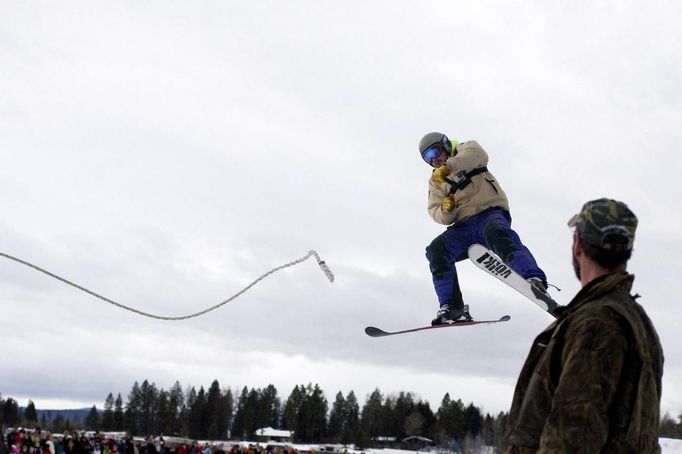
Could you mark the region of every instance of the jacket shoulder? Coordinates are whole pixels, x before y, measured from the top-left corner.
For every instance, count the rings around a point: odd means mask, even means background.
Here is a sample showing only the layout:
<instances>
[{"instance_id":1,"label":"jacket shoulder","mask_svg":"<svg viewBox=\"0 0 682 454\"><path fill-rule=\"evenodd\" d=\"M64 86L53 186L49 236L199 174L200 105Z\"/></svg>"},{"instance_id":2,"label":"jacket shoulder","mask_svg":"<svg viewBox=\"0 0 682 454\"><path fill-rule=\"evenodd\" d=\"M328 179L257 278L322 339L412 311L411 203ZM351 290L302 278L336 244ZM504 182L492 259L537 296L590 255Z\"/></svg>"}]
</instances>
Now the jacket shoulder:
<instances>
[{"instance_id":1,"label":"jacket shoulder","mask_svg":"<svg viewBox=\"0 0 682 454\"><path fill-rule=\"evenodd\" d=\"M448 159L447 164L453 170L458 171L463 170L468 171L478 167L487 165L488 161L488 156L485 150L475 141L468 141L462 143L457 146L457 153Z\"/></svg>"},{"instance_id":2,"label":"jacket shoulder","mask_svg":"<svg viewBox=\"0 0 682 454\"><path fill-rule=\"evenodd\" d=\"M471 141L466 141L458 144L457 149L459 152L466 151L470 151L479 150L483 151L482 147L478 142L474 140L469 140Z\"/></svg>"},{"instance_id":3,"label":"jacket shoulder","mask_svg":"<svg viewBox=\"0 0 682 454\"><path fill-rule=\"evenodd\" d=\"M612 336L623 332L623 321L619 311L614 310L607 301L596 300L579 308L569 316L566 328L569 331L576 331L580 332L580 336L593 335L597 337Z\"/></svg>"}]
</instances>

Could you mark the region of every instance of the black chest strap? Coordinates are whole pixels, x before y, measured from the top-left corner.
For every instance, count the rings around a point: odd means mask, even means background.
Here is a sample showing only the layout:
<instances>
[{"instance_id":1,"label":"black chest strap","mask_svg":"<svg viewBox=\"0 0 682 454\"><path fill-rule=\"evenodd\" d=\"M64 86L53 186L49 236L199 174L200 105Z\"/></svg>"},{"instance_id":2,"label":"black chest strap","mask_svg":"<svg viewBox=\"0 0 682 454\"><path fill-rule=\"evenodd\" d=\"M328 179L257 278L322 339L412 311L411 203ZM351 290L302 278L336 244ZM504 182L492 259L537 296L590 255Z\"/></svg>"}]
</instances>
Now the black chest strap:
<instances>
[{"instance_id":1,"label":"black chest strap","mask_svg":"<svg viewBox=\"0 0 682 454\"><path fill-rule=\"evenodd\" d=\"M454 194L457 190L461 190L467 186L471 183L471 178L475 176L488 171L486 166L474 169L469 172L460 171L456 174L454 179L445 178L445 181L451 185L451 190L450 188L449 194Z\"/></svg>"}]
</instances>

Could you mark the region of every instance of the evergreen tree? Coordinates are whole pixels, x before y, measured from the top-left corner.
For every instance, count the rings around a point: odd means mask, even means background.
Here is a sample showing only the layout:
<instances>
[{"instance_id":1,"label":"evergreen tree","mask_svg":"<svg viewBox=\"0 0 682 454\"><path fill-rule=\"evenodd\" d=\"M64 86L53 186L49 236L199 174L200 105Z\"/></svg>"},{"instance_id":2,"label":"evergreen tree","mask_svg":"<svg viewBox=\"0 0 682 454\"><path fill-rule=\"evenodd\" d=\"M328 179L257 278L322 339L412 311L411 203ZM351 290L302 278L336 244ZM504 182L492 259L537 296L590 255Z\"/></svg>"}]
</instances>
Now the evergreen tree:
<instances>
[{"instance_id":1,"label":"evergreen tree","mask_svg":"<svg viewBox=\"0 0 682 454\"><path fill-rule=\"evenodd\" d=\"M174 435L179 435L183 433L182 417L185 408L184 395L180 384L177 380L169 392L169 406L173 415L172 425L170 433Z\"/></svg>"},{"instance_id":2,"label":"evergreen tree","mask_svg":"<svg viewBox=\"0 0 682 454\"><path fill-rule=\"evenodd\" d=\"M259 400L258 423L259 427L268 427L278 428L281 424L281 403L276 389L274 385L270 384L265 388L259 391Z\"/></svg>"},{"instance_id":3,"label":"evergreen tree","mask_svg":"<svg viewBox=\"0 0 682 454\"><path fill-rule=\"evenodd\" d=\"M68 418L66 418L64 422L63 428L62 428L61 432L73 432L76 424L73 422Z\"/></svg>"},{"instance_id":4,"label":"evergreen tree","mask_svg":"<svg viewBox=\"0 0 682 454\"><path fill-rule=\"evenodd\" d=\"M296 433L300 428L301 425L299 420L300 412L305 395L305 387L296 385L290 394L285 404L283 415L283 425L285 429L294 432L294 437L296 440Z\"/></svg>"},{"instance_id":5,"label":"evergreen tree","mask_svg":"<svg viewBox=\"0 0 682 454\"><path fill-rule=\"evenodd\" d=\"M329 417L328 435L331 441L340 441L341 435L345 428L348 417L348 409L346 400L341 391L339 391L332 406Z\"/></svg>"},{"instance_id":6,"label":"evergreen tree","mask_svg":"<svg viewBox=\"0 0 682 454\"><path fill-rule=\"evenodd\" d=\"M139 430L141 434L150 435L155 432L157 404L158 391L154 383L150 383L145 379L139 389L140 393L139 422Z\"/></svg>"},{"instance_id":7,"label":"evergreen tree","mask_svg":"<svg viewBox=\"0 0 682 454\"><path fill-rule=\"evenodd\" d=\"M382 436L399 438L399 434L403 432L400 427L402 421L398 421L395 413L396 397L393 395L387 395L383 403L381 422L377 432Z\"/></svg>"},{"instance_id":8,"label":"evergreen tree","mask_svg":"<svg viewBox=\"0 0 682 454\"><path fill-rule=\"evenodd\" d=\"M245 428L245 411L249 393L248 388L245 386L242 390L239 399L238 397L236 408L234 420L232 427L232 432L234 436L241 439L245 439L246 435Z\"/></svg>"},{"instance_id":9,"label":"evergreen tree","mask_svg":"<svg viewBox=\"0 0 682 454\"><path fill-rule=\"evenodd\" d=\"M478 437L481 431L482 417L479 409L471 403L470 403L465 410L464 414L466 423L467 433L474 439Z\"/></svg>"},{"instance_id":10,"label":"evergreen tree","mask_svg":"<svg viewBox=\"0 0 682 454\"><path fill-rule=\"evenodd\" d=\"M304 424L305 441L312 442L323 440L326 434L326 430L328 407L328 402L323 392L317 383L312 388L310 383L307 387L307 399L305 399L303 408L305 425Z\"/></svg>"},{"instance_id":11,"label":"evergreen tree","mask_svg":"<svg viewBox=\"0 0 682 454\"><path fill-rule=\"evenodd\" d=\"M436 434L438 423L436 416L431 409L429 402L420 400L416 405L416 409L419 413L423 419L423 423L421 431L421 435L425 437L430 439L434 439Z\"/></svg>"},{"instance_id":12,"label":"evergreen tree","mask_svg":"<svg viewBox=\"0 0 682 454\"><path fill-rule=\"evenodd\" d=\"M341 443L348 444L354 442L359 444L360 430L360 411L358 402L354 392L351 390L347 395L345 400L346 402L346 408L345 412L347 416L341 435Z\"/></svg>"},{"instance_id":13,"label":"evergreen tree","mask_svg":"<svg viewBox=\"0 0 682 454\"><path fill-rule=\"evenodd\" d=\"M414 436L421 435L423 430L424 422L424 418L419 411L413 411L404 418L403 426L404 434L407 436Z\"/></svg>"},{"instance_id":14,"label":"evergreen tree","mask_svg":"<svg viewBox=\"0 0 682 454\"><path fill-rule=\"evenodd\" d=\"M9 397L5 399L2 405L2 416L5 426L17 426L20 422L20 415L18 403L15 399Z\"/></svg>"},{"instance_id":15,"label":"evergreen tree","mask_svg":"<svg viewBox=\"0 0 682 454\"><path fill-rule=\"evenodd\" d=\"M224 430L228 439L231 438L231 434L230 429L233 417L234 411L234 400L233 395L231 389L228 388L224 394L222 398L221 403L219 414L219 424Z\"/></svg>"},{"instance_id":16,"label":"evergreen tree","mask_svg":"<svg viewBox=\"0 0 682 454\"><path fill-rule=\"evenodd\" d=\"M441 404L437 412L438 426L436 441L442 445L447 445L449 441L452 437L451 433L455 424L454 420L454 416L451 410L452 401L449 393L446 393L441 401Z\"/></svg>"},{"instance_id":17,"label":"evergreen tree","mask_svg":"<svg viewBox=\"0 0 682 454\"><path fill-rule=\"evenodd\" d=\"M419 411L416 410L416 406L413 397L411 393L400 392L393 406L390 419L392 422L393 429L386 434L393 436L400 440L410 435L421 435L423 429L424 419Z\"/></svg>"},{"instance_id":18,"label":"evergreen tree","mask_svg":"<svg viewBox=\"0 0 682 454\"><path fill-rule=\"evenodd\" d=\"M461 400L453 401L450 397L449 393L446 393L441 403L441 405L437 413L438 427L438 441L443 444L448 444L452 439L459 443L463 440L467 432L466 422L464 414L464 406Z\"/></svg>"},{"instance_id":19,"label":"evergreen tree","mask_svg":"<svg viewBox=\"0 0 682 454\"><path fill-rule=\"evenodd\" d=\"M120 393L118 393L117 397L114 403L113 426L113 431L123 431L125 427L124 422L124 410L122 398Z\"/></svg>"},{"instance_id":20,"label":"evergreen tree","mask_svg":"<svg viewBox=\"0 0 682 454\"><path fill-rule=\"evenodd\" d=\"M503 444L504 436L507 430L508 418L509 414L505 412L500 412L494 422L495 428L495 438L497 442L495 446L500 450L503 448Z\"/></svg>"},{"instance_id":21,"label":"evergreen tree","mask_svg":"<svg viewBox=\"0 0 682 454\"><path fill-rule=\"evenodd\" d=\"M370 395L363 407L360 421L363 432L371 439L384 434L380 433L383 428L382 421L385 419L383 402L384 398L377 387Z\"/></svg>"},{"instance_id":22,"label":"evergreen tree","mask_svg":"<svg viewBox=\"0 0 682 454\"><path fill-rule=\"evenodd\" d=\"M313 387L310 383L306 387L297 385L292 391L285 405L284 412L284 421L287 429L294 432L294 440L298 442L305 442L318 441L324 438L326 431L326 417L328 410L327 401L322 391L317 384Z\"/></svg>"},{"instance_id":23,"label":"evergreen tree","mask_svg":"<svg viewBox=\"0 0 682 454\"><path fill-rule=\"evenodd\" d=\"M197 393L194 387L192 387L187 391L186 396L187 396L185 405L183 408L181 420L182 420L183 433L190 436L193 432L194 423L192 409L197 399Z\"/></svg>"},{"instance_id":24,"label":"evergreen tree","mask_svg":"<svg viewBox=\"0 0 682 454\"><path fill-rule=\"evenodd\" d=\"M676 421L671 417L670 413L666 412L660 421L659 428L659 432L661 437L669 438L673 438L676 431L677 425Z\"/></svg>"},{"instance_id":25,"label":"evergreen tree","mask_svg":"<svg viewBox=\"0 0 682 454\"><path fill-rule=\"evenodd\" d=\"M220 426L219 415L222 397L220 387L218 380L214 380L210 387L208 392L205 413L208 424L207 431L207 438L215 440L224 438L226 430Z\"/></svg>"},{"instance_id":26,"label":"evergreen tree","mask_svg":"<svg viewBox=\"0 0 682 454\"><path fill-rule=\"evenodd\" d=\"M153 433L165 435L172 434L174 421L175 417L173 408L171 406L168 393L161 388L158 392L155 406L156 410L155 425Z\"/></svg>"},{"instance_id":27,"label":"evergreen tree","mask_svg":"<svg viewBox=\"0 0 682 454\"><path fill-rule=\"evenodd\" d=\"M247 439L252 439L261 422L259 416L260 404L259 406L260 398L259 392L254 388L248 392L245 405L244 406L244 431Z\"/></svg>"},{"instance_id":28,"label":"evergreen tree","mask_svg":"<svg viewBox=\"0 0 682 454\"><path fill-rule=\"evenodd\" d=\"M85 429L95 431L100 429L100 420L99 413L95 405L90 410L84 421Z\"/></svg>"},{"instance_id":29,"label":"evergreen tree","mask_svg":"<svg viewBox=\"0 0 682 454\"><path fill-rule=\"evenodd\" d=\"M212 437L212 439L228 439L230 436L230 426L233 408L232 410L233 402L232 393L229 389L224 393L218 390L214 421L210 424L215 425L216 437Z\"/></svg>"},{"instance_id":30,"label":"evergreen tree","mask_svg":"<svg viewBox=\"0 0 682 454\"><path fill-rule=\"evenodd\" d=\"M114 401L113 394L109 393L105 399L104 408L101 421L101 426L102 430L109 431L114 430Z\"/></svg>"},{"instance_id":31,"label":"evergreen tree","mask_svg":"<svg viewBox=\"0 0 682 454\"><path fill-rule=\"evenodd\" d=\"M125 427L128 433L135 434L140 433L141 410L143 402L142 401L141 389L137 381L135 381L131 390L128 396L128 400L125 411Z\"/></svg>"},{"instance_id":32,"label":"evergreen tree","mask_svg":"<svg viewBox=\"0 0 682 454\"><path fill-rule=\"evenodd\" d=\"M202 385L196 395L196 399L190 409L190 438L207 439L206 408L207 400L205 391Z\"/></svg>"},{"instance_id":33,"label":"evergreen tree","mask_svg":"<svg viewBox=\"0 0 682 454\"><path fill-rule=\"evenodd\" d=\"M483 424L481 430L481 434L483 438L484 442L486 446L497 446L497 441L495 437L495 419L490 414L486 413L486 415L483 420Z\"/></svg>"},{"instance_id":34,"label":"evergreen tree","mask_svg":"<svg viewBox=\"0 0 682 454\"><path fill-rule=\"evenodd\" d=\"M37 412L34 404L32 400L29 400L26 408L24 411L24 420L27 426L36 427L38 420Z\"/></svg>"},{"instance_id":35,"label":"evergreen tree","mask_svg":"<svg viewBox=\"0 0 682 454\"><path fill-rule=\"evenodd\" d=\"M55 433L62 433L66 424L66 419L61 415L57 415L56 417L51 420L50 425L51 431Z\"/></svg>"}]
</instances>

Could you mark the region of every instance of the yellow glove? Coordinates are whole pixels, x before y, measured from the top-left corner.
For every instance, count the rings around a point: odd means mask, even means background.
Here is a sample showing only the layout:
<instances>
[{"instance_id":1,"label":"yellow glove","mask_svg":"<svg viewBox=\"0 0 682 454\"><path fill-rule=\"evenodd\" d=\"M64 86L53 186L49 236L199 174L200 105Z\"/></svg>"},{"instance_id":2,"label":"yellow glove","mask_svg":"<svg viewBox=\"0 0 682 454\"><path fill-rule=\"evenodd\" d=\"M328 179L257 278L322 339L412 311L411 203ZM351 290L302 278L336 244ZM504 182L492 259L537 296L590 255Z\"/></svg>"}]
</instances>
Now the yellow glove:
<instances>
[{"instance_id":1,"label":"yellow glove","mask_svg":"<svg viewBox=\"0 0 682 454\"><path fill-rule=\"evenodd\" d=\"M431 178L432 181L436 183L443 183L445 182L445 178L449 175L450 171L450 170L446 165L442 165L433 171Z\"/></svg>"},{"instance_id":2,"label":"yellow glove","mask_svg":"<svg viewBox=\"0 0 682 454\"><path fill-rule=\"evenodd\" d=\"M448 213L452 211L455 207L455 201L454 196L451 195L444 198L441 204L441 211Z\"/></svg>"}]
</instances>

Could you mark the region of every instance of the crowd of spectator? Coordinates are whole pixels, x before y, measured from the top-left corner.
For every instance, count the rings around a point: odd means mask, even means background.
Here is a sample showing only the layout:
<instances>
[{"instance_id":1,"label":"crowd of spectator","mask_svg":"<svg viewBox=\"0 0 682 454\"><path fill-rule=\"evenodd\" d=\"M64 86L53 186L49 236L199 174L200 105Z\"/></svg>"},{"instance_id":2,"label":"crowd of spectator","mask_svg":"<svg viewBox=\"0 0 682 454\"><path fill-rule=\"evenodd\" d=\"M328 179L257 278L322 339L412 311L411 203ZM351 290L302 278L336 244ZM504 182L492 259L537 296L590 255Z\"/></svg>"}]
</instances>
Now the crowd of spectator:
<instances>
[{"instance_id":1,"label":"crowd of spectator","mask_svg":"<svg viewBox=\"0 0 682 454\"><path fill-rule=\"evenodd\" d=\"M0 441L0 454L300 454L294 447L279 444L275 445L269 444L264 446L257 443L253 444L221 442L220 443L202 442L190 440L178 442L175 438L169 443L162 437L131 437L123 434L115 435L97 432L78 432L59 434L53 434L38 427L32 430L20 429L9 429Z\"/></svg>"}]
</instances>

